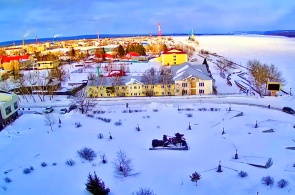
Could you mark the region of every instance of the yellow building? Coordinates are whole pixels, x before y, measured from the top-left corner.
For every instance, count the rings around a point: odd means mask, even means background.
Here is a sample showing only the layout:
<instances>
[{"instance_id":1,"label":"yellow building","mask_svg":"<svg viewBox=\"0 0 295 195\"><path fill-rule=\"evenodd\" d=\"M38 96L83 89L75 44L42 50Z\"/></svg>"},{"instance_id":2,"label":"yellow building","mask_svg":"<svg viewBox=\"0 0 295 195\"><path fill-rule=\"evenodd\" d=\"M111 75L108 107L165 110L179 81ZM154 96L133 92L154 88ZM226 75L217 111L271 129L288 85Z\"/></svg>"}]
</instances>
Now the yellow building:
<instances>
[{"instance_id":1,"label":"yellow building","mask_svg":"<svg viewBox=\"0 0 295 195\"><path fill-rule=\"evenodd\" d=\"M31 65L34 61L33 57L29 55L24 55L22 56L4 56L0 57L0 67L4 69L5 70L11 71L16 70L25 69Z\"/></svg>"},{"instance_id":2,"label":"yellow building","mask_svg":"<svg viewBox=\"0 0 295 195\"><path fill-rule=\"evenodd\" d=\"M208 71L207 70L206 65L195 65L185 64L178 67L172 67L172 69L174 76L173 81L174 79L175 85L175 94L176 96L187 95L191 95L204 94L208 95L213 93L213 84L214 80L208 75L210 75Z\"/></svg>"},{"instance_id":3,"label":"yellow building","mask_svg":"<svg viewBox=\"0 0 295 195\"><path fill-rule=\"evenodd\" d=\"M52 69L57 68L60 64L60 60L54 60L50 61L39 61L35 62L37 63L35 68L40 69Z\"/></svg>"},{"instance_id":4,"label":"yellow building","mask_svg":"<svg viewBox=\"0 0 295 195\"><path fill-rule=\"evenodd\" d=\"M175 89L174 84L166 84L168 85L161 84L157 84L153 85L145 84L139 81L142 77L137 76L135 77L120 77L121 81L119 82L118 81L114 82L114 78L108 77L102 77L97 81L92 81L94 80L89 81L86 90L87 97L91 98L102 97L133 97L156 96L173 96L175 93ZM119 83L120 85L115 85L115 83Z\"/></svg>"},{"instance_id":5,"label":"yellow building","mask_svg":"<svg viewBox=\"0 0 295 195\"><path fill-rule=\"evenodd\" d=\"M182 64L188 61L188 58L187 53L181 50L175 49L170 49L172 50L168 50L164 51L158 59L158 61L161 61L162 65L166 65L170 66Z\"/></svg>"}]
</instances>

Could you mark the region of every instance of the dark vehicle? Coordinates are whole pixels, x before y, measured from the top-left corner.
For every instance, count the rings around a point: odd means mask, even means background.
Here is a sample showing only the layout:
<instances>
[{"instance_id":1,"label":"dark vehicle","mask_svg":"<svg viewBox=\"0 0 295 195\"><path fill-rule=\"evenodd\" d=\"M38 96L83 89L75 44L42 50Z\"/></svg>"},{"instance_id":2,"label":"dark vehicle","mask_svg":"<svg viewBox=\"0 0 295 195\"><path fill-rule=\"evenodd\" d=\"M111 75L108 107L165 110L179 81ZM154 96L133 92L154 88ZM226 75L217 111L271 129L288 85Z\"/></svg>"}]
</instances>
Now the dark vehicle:
<instances>
[{"instance_id":1,"label":"dark vehicle","mask_svg":"<svg viewBox=\"0 0 295 195\"><path fill-rule=\"evenodd\" d=\"M67 113L67 109L66 108L62 108L60 111L60 114L64 114Z\"/></svg>"},{"instance_id":2,"label":"dark vehicle","mask_svg":"<svg viewBox=\"0 0 295 195\"><path fill-rule=\"evenodd\" d=\"M282 111L290 114L294 114L295 112L292 108L288 107L283 107Z\"/></svg>"},{"instance_id":3,"label":"dark vehicle","mask_svg":"<svg viewBox=\"0 0 295 195\"><path fill-rule=\"evenodd\" d=\"M54 108L53 110L53 107L49 106L50 107L46 107L44 111L44 113L49 113L53 112Z\"/></svg>"},{"instance_id":4,"label":"dark vehicle","mask_svg":"<svg viewBox=\"0 0 295 195\"><path fill-rule=\"evenodd\" d=\"M77 108L77 105L73 104L69 106L68 112L69 112Z\"/></svg>"}]
</instances>

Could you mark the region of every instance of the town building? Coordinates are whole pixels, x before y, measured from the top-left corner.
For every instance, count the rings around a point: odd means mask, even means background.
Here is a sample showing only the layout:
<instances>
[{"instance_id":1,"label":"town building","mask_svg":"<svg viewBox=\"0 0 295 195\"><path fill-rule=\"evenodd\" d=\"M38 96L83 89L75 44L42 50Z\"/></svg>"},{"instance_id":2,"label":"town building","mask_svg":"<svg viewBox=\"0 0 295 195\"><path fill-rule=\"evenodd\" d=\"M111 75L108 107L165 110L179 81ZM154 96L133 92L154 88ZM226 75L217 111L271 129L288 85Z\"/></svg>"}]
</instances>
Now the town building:
<instances>
[{"instance_id":1,"label":"town building","mask_svg":"<svg viewBox=\"0 0 295 195\"><path fill-rule=\"evenodd\" d=\"M157 61L161 62L163 64L161 65L168 66L166 65L170 66L179 65L187 62L188 60L188 58L187 53L181 50L177 49L169 49L171 50L166 50L158 57Z\"/></svg>"}]
</instances>

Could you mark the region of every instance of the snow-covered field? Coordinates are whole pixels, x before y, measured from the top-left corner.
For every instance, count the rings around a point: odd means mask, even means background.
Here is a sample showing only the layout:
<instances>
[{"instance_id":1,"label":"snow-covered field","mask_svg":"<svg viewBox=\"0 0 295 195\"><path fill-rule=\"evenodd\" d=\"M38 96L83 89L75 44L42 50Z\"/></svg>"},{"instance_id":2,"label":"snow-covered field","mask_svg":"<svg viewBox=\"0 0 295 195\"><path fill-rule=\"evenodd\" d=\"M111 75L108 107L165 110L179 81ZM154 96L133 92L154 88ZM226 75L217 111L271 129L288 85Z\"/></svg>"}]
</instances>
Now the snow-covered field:
<instances>
[{"instance_id":1,"label":"snow-covered field","mask_svg":"<svg viewBox=\"0 0 295 195\"><path fill-rule=\"evenodd\" d=\"M256 96L220 96L216 97L208 96L190 96L192 97L107 99L99 100L93 111L102 110L107 112L103 114L94 114L94 118L88 117L75 111L62 115L58 113L59 108L55 108L53 115L56 121L52 132L49 126L45 126L45 116L38 114L24 114L17 120L0 132L0 194L11 195L25 194L60 195L68 194L75 195L90 194L84 189L88 173L96 172L110 190L110 195L130 195L142 187L152 189L156 195L172 194L177 195L209 194L224 195L232 194L247 195L265 194L272 195L293 194L295 189L294 151L284 148L295 146L294 138L294 116L284 113L280 109L286 105L294 108L294 96L270 97L260 98ZM266 63L273 63L278 66L289 84L294 84L295 80L292 76L293 68L295 40L282 37L244 37L204 36L196 38L200 43L200 47L232 59L242 63L253 59L253 55L257 55L256 59ZM184 134L189 147L188 151L149 150L152 139L162 139L163 133L172 136L178 132ZM118 150L123 150L132 159L133 169L131 176L124 178L115 174L113 164ZM31 107L31 111L42 111L38 108L46 105L61 106L69 105L70 100L63 97L56 97L51 101L29 104L24 101L20 102L23 107ZM92 163L78 158L77 151L84 147L92 148L97 153L97 157ZM261 178L268 175L274 178L275 182L272 188L261 184ZM195 171L199 172L202 178L198 182L198 186L191 182L189 176ZM270 157L273 161L273 165L269 169L255 167L248 164L255 164L264 165ZM282 189L277 186L277 182L281 179L289 180L289 185ZM130 110L139 110L142 112L122 113L128 101ZM100 154L106 154L108 164L101 164ZM67 159L72 159L77 163L72 167L64 164ZM35 167L31 174L23 174L23 168ZM248 172L248 177L242 178L237 175L240 170ZM110 124L95 118L100 117L111 119ZM223 173L215 172L220 160ZM178 107L194 109L189 111L178 111ZM237 148L240 159L233 159ZM257 104L265 107L250 106L238 104ZM80 122L83 127L75 128L75 122ZM7 176L13 181L7 184L4 180ZM121 120L123 124L117 127L114 123ZM96 138L99 133L104 135L103 139ZM271 129L275 132L266 133L262 132ZM226 86L220 87L222 91L227 91ZM273 56L268 51L271 44ZM206 108L208 111L199 111L199 108ZM209 111L211 108L218 108L218 111ZM58 125L59 117L62 123L59 129ZM46 167L41 166L42 162L48 163ZM113 140L107 139L111 132ZM135 131L138 125L142 131ZM190 122L192 130L187 130ZM242 112L243 116L234 117ZM271 105L271 109L267 109L266 105ZM192 117L187 117L188 113L192 113ZM227 111L230 106L233 111ZM257 120L258 127L254 128ZM225 134L221 135L224 128ZM248 52L247 57L243 55ZM153 111L158 108L158 112Z\"/></svg>"}]
</instances>

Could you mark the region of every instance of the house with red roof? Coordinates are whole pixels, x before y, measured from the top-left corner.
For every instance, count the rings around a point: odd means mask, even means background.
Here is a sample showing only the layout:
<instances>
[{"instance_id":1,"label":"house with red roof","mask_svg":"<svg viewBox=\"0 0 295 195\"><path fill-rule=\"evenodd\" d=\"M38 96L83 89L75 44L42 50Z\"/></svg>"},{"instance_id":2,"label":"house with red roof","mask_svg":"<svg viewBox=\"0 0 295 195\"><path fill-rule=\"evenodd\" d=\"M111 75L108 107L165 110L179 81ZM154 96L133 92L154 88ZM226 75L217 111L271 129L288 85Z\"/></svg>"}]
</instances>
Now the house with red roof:
<instances>
[{"instance_id":1,"label":"house with red roof","mask_svg":"<svg viewBox=\"0 0 295 195\"><path fill-rule=\"evenodd\" d=\"M5 70L17 70L24 69L30 66L34 61L33 57L30 55L23 55L21 56L0 56L0 68L4 69Z\"/></svg>"},{"instance_id":2,"label":"house with red roof","mask_svg":"<svg viewBox=\"0 0 295 195\"><path fill-rule=\"evenodd\" d=\"M136 57L141 56L136 52L130 52L126 54L126 58L131 59L134 57Z\"/></svg>"},{"instance_id":3,"label":"house with red roof","mask_svg":"<svg viewBox=\"0 0 295 195\"><path fill-rule=\"evenodd\" d=\"M166 65L170 66L182 64L188 61L188 58L187 53L182 50L178 49L169 49L171 50L166 50L163 52L162 53L158 59L162 64L162 65L166 66Z\"/></svg>"}]
</instances>

